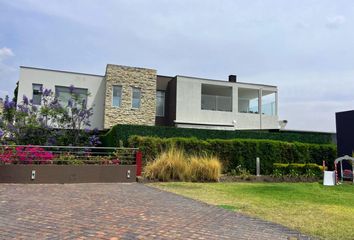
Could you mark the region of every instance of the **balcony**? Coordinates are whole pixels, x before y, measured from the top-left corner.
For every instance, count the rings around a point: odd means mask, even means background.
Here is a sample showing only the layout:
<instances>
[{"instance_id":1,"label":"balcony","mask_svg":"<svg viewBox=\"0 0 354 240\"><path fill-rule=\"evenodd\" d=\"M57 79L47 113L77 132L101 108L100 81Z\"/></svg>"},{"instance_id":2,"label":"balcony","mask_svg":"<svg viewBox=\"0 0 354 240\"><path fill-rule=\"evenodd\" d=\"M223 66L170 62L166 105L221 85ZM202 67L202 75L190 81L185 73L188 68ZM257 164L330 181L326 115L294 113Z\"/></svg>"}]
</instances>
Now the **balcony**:
<instances>
[{"instance_id":1,"label":"balcony","mask_svg":"<svg viewBox=\"0 0 354 240\"><path fill-rule=\"evenodd\" d=\"M202 95L201 108L203 110L223 111L233 112L232 111L232 97L223 96L213 95L208 95L204 94Z\"/></svg>"}]
</instances>

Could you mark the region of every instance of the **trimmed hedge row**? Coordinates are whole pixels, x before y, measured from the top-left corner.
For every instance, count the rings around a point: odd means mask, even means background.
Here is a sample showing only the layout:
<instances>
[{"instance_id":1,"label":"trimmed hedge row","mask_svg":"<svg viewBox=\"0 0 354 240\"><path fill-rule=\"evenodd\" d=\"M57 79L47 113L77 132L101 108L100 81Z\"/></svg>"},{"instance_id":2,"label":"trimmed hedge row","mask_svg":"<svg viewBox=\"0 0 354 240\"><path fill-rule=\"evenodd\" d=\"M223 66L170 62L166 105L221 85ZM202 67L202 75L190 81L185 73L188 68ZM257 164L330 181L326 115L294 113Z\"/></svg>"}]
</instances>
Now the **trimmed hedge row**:
<instances>
[{"instance_id":1,"label":"trimmed hedge row","mask_svg":"<svg viewBox=\"0 0 354 240\"><path fill-rule=\"evenodd\" d=\"M142 150L145 161L153 160L158 154L172 146L183 149L189 154L197 154L204 153L213 154L219 157L223 164L224 170L226 172L230 171L240 165L252 173L255 173L256 157L260 157L261 161L261 170L262 174L271 174L273 170L273 163L315 163L321 165L324 159L327 165L332 164L336 156L336 146L332 144L321 144L291 143L271 140L237 139L228 140L216 139L200 140L196 138L161 138L151 137L133 136L129 138L129 145L133 147L138 147Z\"/></svg>"},{"instance_id":2,"label":"trimmed hedge row","mask_svg":"<svg viewBox=\"0 0 354 240\"><path fill-rule=\"evenodd\" d=\"M120 141L126 146L129 137L134 135L166 138L177 137L195 137L199 139L234 139L238 138L245 139L263 139L276 140L290 142L315 143L322 144L327 144L332 143L332 135L329 133L297 132L274 131L260 130L240 130L234 131L218 130L200 129L154 126L132 125L114 125L107 133L100 138L104 146L108 146L115 147L120 145Z\"/></svg>"},{"instance_id":3,"label":"trimmed hedge row","mask_svg":"<svg viewBox=\"0 0 354 240\"><path fill-rule=\"evenodd\" d=\"M323 170L323 166L311 163L303 164L298 164L294 163L290 164L274 163L273 166L273 175L277 177L286 176L296 177L300 176L313 177L321 177L322 175Z\"/></svg>"}]
</instances>

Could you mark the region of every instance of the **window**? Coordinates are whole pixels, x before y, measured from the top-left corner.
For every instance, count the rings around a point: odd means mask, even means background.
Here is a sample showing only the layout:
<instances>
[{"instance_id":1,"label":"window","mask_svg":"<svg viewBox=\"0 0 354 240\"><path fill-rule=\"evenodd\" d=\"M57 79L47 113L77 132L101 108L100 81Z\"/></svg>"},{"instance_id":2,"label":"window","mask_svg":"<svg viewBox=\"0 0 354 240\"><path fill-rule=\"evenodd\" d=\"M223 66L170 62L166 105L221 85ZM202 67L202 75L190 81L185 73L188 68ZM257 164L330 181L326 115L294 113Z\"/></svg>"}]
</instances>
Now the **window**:
<instances>
[{"instance_id":1,"label":"window","mask_svg":"<svg viewBox=\"0 0 354 240\"><path fill-rule=\"evenodd\" d=\"M141 89L139 88L132 87L132 108L140 108L141 96Z\"/></svg>"},{"instance_id":2,"label":"window","mask_svg":"<svg viewBox=\"0 0 354 240\"><path fill-rule=\"evenodd\" d=\"M120 86L113 86L113 96L112 103L113 107L121 107L121 101L122 91L122 87Z\"/></svg>"},{"instance_id":3,"label":"window","mask_svg":"<svg viewBox=\"0 0 354 240\"><path fill-rule=\"evenodd\" d=\"M71 89L71 87L69 87L55 86L55 90L56 96L57 96L59 101L62 106L67 106L69 102L70 99L72 99L72 94L76 95L74 96L80 101L85 101L85 103L87 103L88 89L78 88Z\"/></svg>"},{"instance_id":4,"label":"window","mask_svg":"<svg viewBox=\"0 0 354 240\"><path fill-rule=\"evenodd\" d=\"M250 113L259 114L258 106L259 96L259 90L257 89L251 89L243 88L239 88L238 91L238 112L243 113Z\"/></svg>"},{"instance_id":5,"label":"window","mask_svg":"<svg viewBox=\"0 0 354 240\"><path fill-rule=\"evenodd\" d=\"M41 105L42 92L43 86L42 84L34 84L32 85L33 91L32 99L33 103L33 104L37 105Z\"/></svg>"},{"instance_id":6,"label":"window","mask_svg":"<svg viewBox=\"0 0 354 240\"><path fill-rule=\"evenodd\" d=\"M163 91L157 91L156 94L156 116L163 117L164 117L165 113L165 92Z\"/></svg>"},{"instance_id":7,"label":"window","mask_svg":"<svg viewBox=\"0 0 354 240\"><path fill-rule=\"evenodd\" d=\"M269 91L263 90L262 93L262 114L266 115L275 116L276 114L276 93L273 91Z\"/></svg>"},{"instance_id":8,"label":"window","mask_svg":"<svg viewBox=\"0 0 354 240\"><path fill-rule=\"evenodd\" d=\"M219 86L217 85L202 84L201 88L201 109L204 110L225 111L232 112L232 87Z\"/></svg>"}]
</instances>

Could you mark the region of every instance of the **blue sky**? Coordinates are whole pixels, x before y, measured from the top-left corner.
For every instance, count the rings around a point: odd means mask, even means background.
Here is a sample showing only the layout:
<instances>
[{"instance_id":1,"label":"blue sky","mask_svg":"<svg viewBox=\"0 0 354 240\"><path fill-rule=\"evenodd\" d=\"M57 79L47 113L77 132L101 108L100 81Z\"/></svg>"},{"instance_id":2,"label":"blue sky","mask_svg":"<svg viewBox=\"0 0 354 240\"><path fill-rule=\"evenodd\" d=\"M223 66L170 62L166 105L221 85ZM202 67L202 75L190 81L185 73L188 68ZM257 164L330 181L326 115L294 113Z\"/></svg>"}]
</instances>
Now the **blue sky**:
<instances>
[{"instance_id":1,"label":"blue sky","mask_svg":"<svg viewBox=\"0 0 354 240\"><path fill-rule=\"evenodd\" d=\"M11 95L17 80L20 65L84 72L103 75L107 63L154 68L162 75L186 75L219 79L227 79L228 74L238 74L238 81L276 85L279 89L279 118L288 120L288 129L324 131L335 131L335 111L354 109L354 1L328 0L265 1L205 0L118 0L106 1L74 0L47 1L23 0L0 0L0 96Z\"/></svg>"}]
</instances>

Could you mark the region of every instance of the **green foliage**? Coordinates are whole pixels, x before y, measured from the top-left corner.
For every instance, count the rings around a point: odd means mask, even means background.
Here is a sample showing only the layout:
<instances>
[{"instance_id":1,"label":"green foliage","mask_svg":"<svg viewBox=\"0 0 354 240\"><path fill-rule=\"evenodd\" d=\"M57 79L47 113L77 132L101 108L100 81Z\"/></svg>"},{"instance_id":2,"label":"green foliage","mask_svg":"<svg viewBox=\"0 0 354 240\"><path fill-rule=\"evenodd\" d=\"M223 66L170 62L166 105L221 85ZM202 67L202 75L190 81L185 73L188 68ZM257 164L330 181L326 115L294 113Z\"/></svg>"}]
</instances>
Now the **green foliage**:
<instances>
[{"instance_id":1,"label":"green foliage","mask_svg":"<svg viewBox=\"0 0 354 240\"><path fill-rule=\"evenodd\" d=\"M40 107L33 103L34 102L24 95L22 101L18 104L14 100L10 101L8 96L5 97L3 114L0 117L0 140L1 144L36 145L87 145L89 144L93 146L99 144L98 137L88 129L83 129L91 126L90 119L93 113L93 107L87 107L86 99L75 92L75 86L69 86L70 96L66 103L61 100L49 89L41 89Z\"/></svg>"},{"instance_id":2,"label":"green foliage","mask_svg":"<svg viewBox=\"0 0 354 240\"><path fill-rule=\"evenodd\" d=\"M249 178L251 174L248 170L244 168L240 165L239 165L235 168L230 170L230 173L229 171L228 175L233 176L239 176L243 179L245 179Z\"/></svg>"},{"instance_id":3,"label":"green foliage","mask_svg":"<svg viewBox=\"0 0 354 240\"><path fill-rule=\"evenodd\" d=\"M65 154L60 154L58 157L56 164L63 165L80 165L84 164L84 162L83 160L78 158L74 155L69 153L63 153Z\"/></svg>"},{"instance_id":4,"label":"green foliage","mask_svg":"<svg viewBox=\"0 0 354 240\"><path fill-rule=\"evenodd\" d=\"M323 133L294 132L274 131L265 131L267 130L260 131L240 130L236 131L216 130L182 128L158 126L127 125L115 125L106 134L101 137L101 142L106 146L110 146L114 147L118 146L121 139L125 145L126 145L130 136L134 135L166 138L179 137L186 137L190 138L193 137L204 140L209 139L234 139L238 138L243 139L265 139L292 142L327 144L332 143L331 134Z\"/></svg>"},{"instance_id":5,"label":"green foliage","mask_svg":"<svg viewBox=\"0 0 354 240\"><path fill-rule=\"evenodd\" d=\"M291 163L293 164L274 163L273 166L273 175L277 177L285 176L296 177L302 176L311 177L321 177L322 175L323 167L320 165L308 163L306 164L299 164Z\"/></svg>"},{"instance_id":6,"label":"green foliage","mask_svg":"<svg viewBox=\"0 0 354 240\"><path fill-rule=\"evenodd\" d=\"M128 139L131 146L138 147L142 150L144 160L149 161L155 159L158 154L174 146L184 150L188 154L211 154L217 156L221 161L225 171L229 173L232 169L236 169L240 165L254 175L256 171L256 157L260 157L261 163L261 174L271 174L273 171L273 163L314 163L320 165L324 159L327 166L332 165L333 161L336 157L336 146L331 144L322 144L292 143L269 140L241 139L233 139L227 140L219 139L199 140L195 138L163 138L151 137L133 136Z\"/></svg>"}]
</instances>

